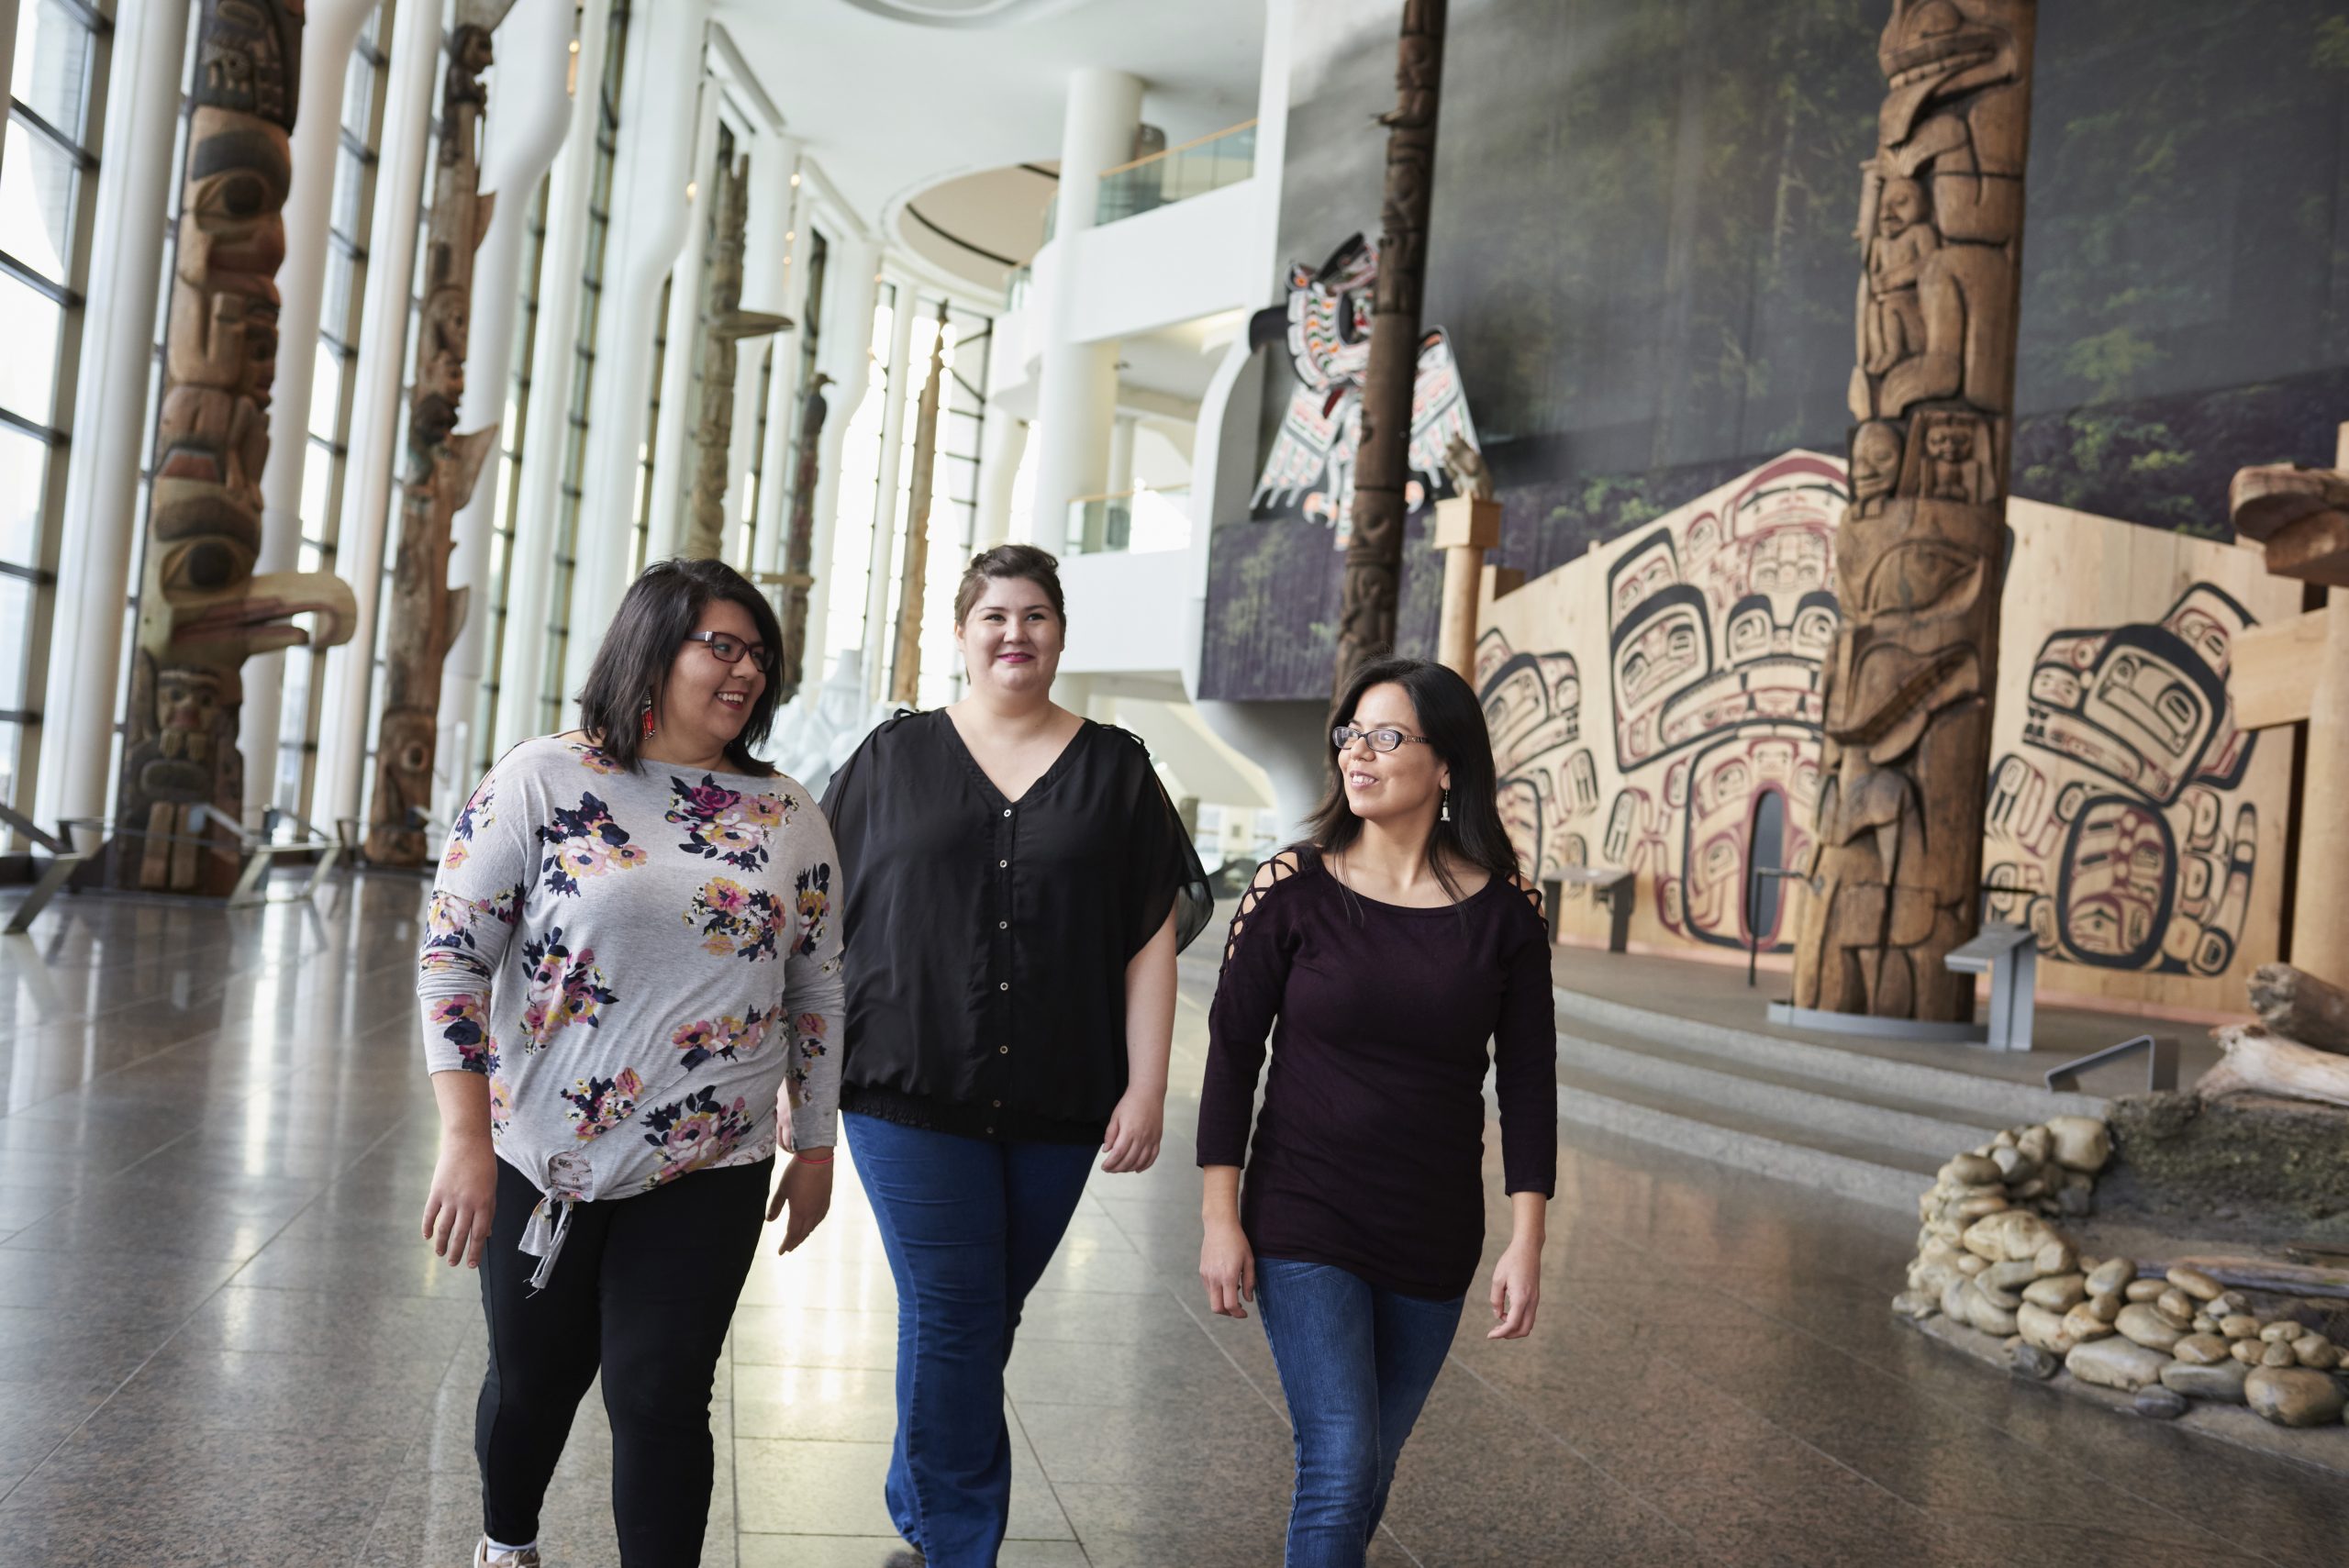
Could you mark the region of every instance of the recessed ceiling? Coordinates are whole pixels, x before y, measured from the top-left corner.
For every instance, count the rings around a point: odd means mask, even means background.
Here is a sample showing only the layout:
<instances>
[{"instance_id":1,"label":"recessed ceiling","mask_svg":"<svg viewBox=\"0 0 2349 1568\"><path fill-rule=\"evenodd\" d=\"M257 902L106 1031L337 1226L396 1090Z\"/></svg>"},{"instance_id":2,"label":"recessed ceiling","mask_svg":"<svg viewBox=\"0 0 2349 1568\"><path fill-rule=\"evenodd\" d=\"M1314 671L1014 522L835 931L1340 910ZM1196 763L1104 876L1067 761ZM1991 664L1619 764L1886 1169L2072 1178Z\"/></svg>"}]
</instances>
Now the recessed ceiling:
<instances>
[{"instance_id":1,"label":"recessed ceiling","mask_svg":"<svg viewBox=\"0 0 2349 1568\"><path fill-rule=\"evenodd\" d=\"M945 28L980 28L1004 25L1014 20L1034 19L1083 4L1087 0L849 0L850 4L882 17L924 26Z\"/></svg>"},{"instance_id":2,"label":"recessed ceiling","mask_svg":"<svg viewBox=\"0 0 2349 1568\"><path fill-rule=\"evenodd\" d=\"M953 177L918 192L896 208L893 240L939 267L988 289L1003 288L1012 269L1026 263L1043 244L1045 211L1056 195L1058 182L1052 163L1014 165Z\"/></svg>"}]
</instances>

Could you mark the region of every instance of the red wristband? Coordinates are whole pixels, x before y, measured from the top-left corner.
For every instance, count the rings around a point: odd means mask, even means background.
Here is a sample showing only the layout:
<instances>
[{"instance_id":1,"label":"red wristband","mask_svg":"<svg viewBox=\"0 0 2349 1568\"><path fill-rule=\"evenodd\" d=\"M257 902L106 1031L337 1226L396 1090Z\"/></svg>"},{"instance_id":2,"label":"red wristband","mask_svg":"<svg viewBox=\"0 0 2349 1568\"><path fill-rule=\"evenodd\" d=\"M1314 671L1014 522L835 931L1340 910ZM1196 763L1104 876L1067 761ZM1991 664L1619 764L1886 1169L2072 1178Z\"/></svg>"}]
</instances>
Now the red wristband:
<instances>
[{"instance_id":1,"label":"red wristband","mask_svg":"<svg viewBox=\"0 0 2349 1568\"><path fill-rule=\"evenodd\" d=\"M795 1151L793 1157L796 1162L813 1164L830 1164L835 1157L835 1151L829 1146L820 1151L821 1158L816 1157L816 1151Z\"/></svg>"}]
</instances>

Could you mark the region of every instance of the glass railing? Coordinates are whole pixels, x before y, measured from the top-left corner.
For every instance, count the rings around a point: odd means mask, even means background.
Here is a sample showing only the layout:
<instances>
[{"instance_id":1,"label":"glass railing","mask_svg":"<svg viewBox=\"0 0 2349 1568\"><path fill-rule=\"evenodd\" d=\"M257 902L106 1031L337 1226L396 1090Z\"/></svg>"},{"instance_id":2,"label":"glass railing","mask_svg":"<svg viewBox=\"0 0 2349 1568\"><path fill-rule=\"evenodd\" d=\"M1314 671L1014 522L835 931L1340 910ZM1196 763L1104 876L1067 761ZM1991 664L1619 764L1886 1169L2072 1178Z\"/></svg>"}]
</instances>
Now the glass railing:
<instances>
[{"instance_id":1,"label":"glass railing","mask_svg":"<svg viewBox=\"0 0 2349 1568\"><path fill-rule=\"evenodd\" d=\"M1252 120L1103 172L1100 178L1096 224L1107 224L1218 190L1251 178L1254 166L1256 122Z\"/></svg>"},{"instance_id":2,"label":"glass railing","mask_svg":"<svg viewBox=\"0 0 2349 1568\"><path fill-rule=\"evenodd\" d=\"M1191 536L1187 486L1163 489L1145 489L1073 499L1068 506L1067 554L1149 553L1187 549Z\"/></svg>"},{"instance_id":3,"label":"glass railing","mask_svg":"<svg viewBox=\"0 0 2349 1568\"><path fill-rule=\"evenodd\" d=\"M1033 268L1031 263L1017 267L1007 278L1007 307L1008 312L1017 312L1024 308L1033 285Z\"/></svg>"}]
</instances>

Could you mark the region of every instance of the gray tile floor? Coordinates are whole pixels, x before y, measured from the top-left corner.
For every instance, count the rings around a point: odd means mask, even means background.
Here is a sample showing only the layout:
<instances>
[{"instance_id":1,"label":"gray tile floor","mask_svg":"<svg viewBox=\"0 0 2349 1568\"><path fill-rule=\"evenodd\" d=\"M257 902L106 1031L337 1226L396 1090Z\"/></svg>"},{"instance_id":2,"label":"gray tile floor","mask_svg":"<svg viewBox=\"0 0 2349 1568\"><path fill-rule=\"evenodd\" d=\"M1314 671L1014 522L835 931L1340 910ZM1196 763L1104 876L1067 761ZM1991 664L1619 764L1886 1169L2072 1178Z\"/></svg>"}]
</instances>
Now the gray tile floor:
<instances>
[{"instance_id":1,"label":"gray tile floor","mask_svg":"<svg viewBox=\"0 0 2349 1568\"><path fill-rule=\"evenodd\" d=\"M436 1263L412 1235L436 1140L407 1000L419 884L383 874L334 887L324 906L246 912L67 897L0 957L0 1565L461 1565L478 1526L469 1429L484 1352L473 1277ZM1909 1238L1878 1213L1576 1130L1564 1143L1542 1324L1531 1341L1492 1345L1471 1315L1405 1459L1375 1564L2104 1564L2336 1563L2349 1537L2349 1498L2311 1473L2002 1380L1896 1326L1886 1309ZM1019 1473L1009 1567L1277 1564L1290 1454L1276 1382L1257 1323L1212 1318L1199 1303L1191 1127L1215 943L1186 965L1166 1153L1147 1175L1097 1178L1030 1314L1008 1378ZM878 1495L890 1418L894 1293L852 1175L826 1229L793 1259L763 1258L738 1314L714 1414L721 1462L705 1561L746 1568L881 1568L896 1550ZM612 1564L608 1429L591 1394L546 1515L551 1563Z\"/></svg>"}]
</instances>

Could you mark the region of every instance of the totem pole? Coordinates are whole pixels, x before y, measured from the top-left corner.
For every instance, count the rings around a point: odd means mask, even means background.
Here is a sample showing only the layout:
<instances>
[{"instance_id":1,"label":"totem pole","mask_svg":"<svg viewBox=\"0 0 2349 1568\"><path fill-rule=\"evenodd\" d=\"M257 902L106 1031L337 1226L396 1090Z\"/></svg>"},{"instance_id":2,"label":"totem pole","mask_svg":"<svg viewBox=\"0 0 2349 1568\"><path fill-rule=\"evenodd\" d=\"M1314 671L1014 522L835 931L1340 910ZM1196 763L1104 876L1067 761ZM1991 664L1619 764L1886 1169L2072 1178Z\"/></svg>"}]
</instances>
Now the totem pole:
<instances>
[{"instance_id":1,"label":"totem pole","mask_svg":"<svg viewBox=\"0 0 2349 1568\"><path fill-rule=\"evenodd\" d=\"M481 127L487 105L483 75L494 60L491 33L513 0L461 0L450 37L433 193L425 243L422 308L407 438L408 459L385 639L385 695L378 728L375 780L365 852L373 864L423 866L429 853L425 814L432 802L442 668L468 610L470 589L448 584L454 515L469 501L483 466L496 446L497 426L462 435L453 433L464 383L475 252L488 230L495 197L480 194Z\"/></svg>"},{"instance_id":2,"label":"totem pole","mask_svg":"<svg viewBox=\"0 0 2349 1568\"><path fill-rule=\"evenodd\" d=\"M236 748L243 661L253 653L303 645L329 647L348 639L357 606L350 588L325 573L253 574L263 515L259 480L268 453L267 412L278 350L276 272L285 250L282 209L288 191L303 21L300 0L204 0L197 25L196 59L166 334L164 380L108 880L118 887L222 895L235 884L242 857L233 830L243 814L243 762ZM303 613L318 617L310 634L288 623ZM308 344L295 361L306 372Z\"/></svg>"},{"instance_id":3,"label":"totem pole","mask_svg":"<svg viewBox=\"0 0 2349 1568\"><path fill-rule=\"evenodd\" d=\"M940 301L928 377L918 403L905 561L902 572L895 651L891 671L891 701L909 706L916 701L919 669L919 644L929 540L928 526L933 501L938 425L943 395L948 303Z\"/></svg>"},{"instance_id":4,"label":"totem pole","mask_svg":"<svg viewBox=\"0 0 2349 1568\"><path fill-rule=\"evenodd\" d=\"M738 342L788 329L792 323L783 316L741 310L750 159L746 153L732 169L721 161L715 180L712 218L712 259L696 432L696 469L681 554L687 559L713 559L722 554L725 528L724 502L729 482Z\"/></svg>"},{"instance_id":5,"label":"totem pole","mask_svg":"<svg viewBox=\"0 0 2349 1568\"><path fill-rule=\"evenodd\" d=\"M1856 363L1851 385L1850 505L1836 537L1836 590L1843 619L1824 682L1825 737L1810 890L1798 934L1796 1006L1923 1022L1964 1022L1972 1017L1973 977L1949 973L1943 960L1976 932L2002 572L2035 0L1896 0L1878 50L1891 89L1880 110L1878 151L1863 169Z\"/></svg>"},{"instance_id":6,"label":"totem pole","mask_svg":"<svg viewBox=\"0 0 2349 1568\"><path fill-rule=\"evenodd\" d=\"M1378 269L1375 285L1369 356L1364 380L1360 449L1352 513L1353 531L1344 554L1341 608L1333 682L1341 689L1359 665L1389 653L1394 646L1401 551L1410 467L1407 452L1419 344L1419 327L1447 0L1406 0L1398 51L1397 107L1379 119L1389 128Z\"/></svg>"},{"instance_id":7,"label":"totem pole","mask_svg":"<svg viewBox=\"0 0 2349 1568\"><path fill-rule=\"evenodd\" d=\"M803 403L791 511L785 544L784 569L776 578L785 590L781 613L783 646L777 670L778 703L789 703L799 689L805 662L809 595L814 581L812 568L815 494L819 462L819 442L829 406L822 391L834 378L817 371Z\"/></svg>"}]
</instances>

